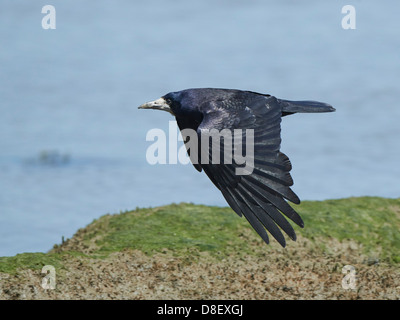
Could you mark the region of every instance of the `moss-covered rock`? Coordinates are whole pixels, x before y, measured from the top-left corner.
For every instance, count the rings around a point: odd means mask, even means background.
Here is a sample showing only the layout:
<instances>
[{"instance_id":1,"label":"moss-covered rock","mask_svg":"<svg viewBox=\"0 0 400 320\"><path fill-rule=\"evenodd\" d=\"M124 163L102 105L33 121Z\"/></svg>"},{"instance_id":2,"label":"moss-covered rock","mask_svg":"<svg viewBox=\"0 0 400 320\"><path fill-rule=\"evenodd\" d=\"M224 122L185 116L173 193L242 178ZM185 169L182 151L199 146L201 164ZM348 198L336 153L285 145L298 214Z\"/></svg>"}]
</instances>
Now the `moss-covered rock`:
<instances>
[{"instance_id":1,"label":"moss-covered rock","mask_svg":"<svg viewBox=\"0 0 400 320\"><path fill-rule=\"evenodd\" d=\"M164 258L166 266L172 259L178 266L196 266L198 272L199 266L222 265L228 262L230 266L243 262L242 268L251 268L246 262L255 264L254 273L275 270L277 274L286 268L298 268L299 272L320 270L321 274L341 278L341 267L346 264L353 264L364 270L366 275L375 267L384 267L387 277L399 277L400 255L400 199L389 199L373 197L362 197L335 200L317 201L305 201L295 208L305 221L305 229L294 226L298 237L297 242L288 241L287 248L282 248L273 239L268 247L251 228L245 219L239 217L229 208L213 207L183 203L154 208L144 208L112 215L104 215L76 233L72 238L59 245L55 245L48 253L25 253L14 256L0 258L0 275L17 284L23 273L35 274L36 278L41 279L40 270L45 265L53 265L57 270L59 279L69 279L72 275L90 269L92 274L97 274L93 270L102 270L101 265L115 265L112 260L127 256L138 257L139 251L141 259L160 263ZM197 297L190 295L183 298ZM53 292L53 297L59 297Z\"/></svg>"}]
</instances>

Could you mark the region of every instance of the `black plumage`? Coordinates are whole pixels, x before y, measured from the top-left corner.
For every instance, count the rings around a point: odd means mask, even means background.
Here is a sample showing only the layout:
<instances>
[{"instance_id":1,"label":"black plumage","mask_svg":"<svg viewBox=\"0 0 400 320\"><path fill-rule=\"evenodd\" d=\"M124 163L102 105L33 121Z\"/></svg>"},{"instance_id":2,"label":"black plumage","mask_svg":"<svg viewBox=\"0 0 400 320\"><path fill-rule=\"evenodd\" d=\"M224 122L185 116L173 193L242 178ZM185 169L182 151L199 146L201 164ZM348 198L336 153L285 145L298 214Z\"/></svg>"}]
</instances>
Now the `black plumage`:
<instances>
[{"instance_id":1,"label":"black plumage","mask_svg":"<svg viewBox=\"0 0 400 320\"><path fill-rule=\"evenodd\" d=\"M212 157L212 143L207 151L210 158L207 164L200 156L203 147L199 141L197 155L190 154L194 166L199 171L203 170L215 185L219 189L230 206L240 216L244 216L265 242L269 244L269 238L266 230L284 247L286 242L281 229L293 240L297 240L294 229L282 213L300 227L304 227L304 223L296 211L289 205L287 201L299 204L300 200L290 187L294 184L290 173L292 166L288 157L280 151L281 138L280 133L281 129L280 125L282 117L299 112L303 113L312 112L330 112L336 110L331 106L325 103L313 101L291 101L279 99L270 95L247 91L228 89L202 88L204 89L190 89L169 93L157 100L145 104L139 107L145 109L156 109L168 111L175 116L180 130L189 129L195 130L200 138L203 133L213 129L220 131L226 129L232 132L236 129L242 129L242 151L246 146L246 129L253 129L254 137L251 146L254 150L253 165L251 169L251 174L238 175L236 169L242 166L233 161L228 163L213 164Z\"/></svg>"}]
</instances>

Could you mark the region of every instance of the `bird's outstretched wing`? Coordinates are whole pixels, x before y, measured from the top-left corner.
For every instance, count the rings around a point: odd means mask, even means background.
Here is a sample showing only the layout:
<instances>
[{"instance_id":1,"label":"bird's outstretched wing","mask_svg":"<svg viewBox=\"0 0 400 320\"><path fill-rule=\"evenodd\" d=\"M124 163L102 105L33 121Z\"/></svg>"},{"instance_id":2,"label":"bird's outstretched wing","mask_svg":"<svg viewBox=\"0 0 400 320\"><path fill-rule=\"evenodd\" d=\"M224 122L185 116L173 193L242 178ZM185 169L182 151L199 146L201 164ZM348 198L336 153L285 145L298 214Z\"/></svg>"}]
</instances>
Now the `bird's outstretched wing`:
<instances>
[{"instance_id":1,"label":"bird's outstretched wing","mask_svg":"<svg viewBox=\"0 0 400 320\"><path fill-rule=\"evenodd\" d=\"M266 229L283 247L287 244L280 228L292 239L296 241L296 235L294 229L282 213L302 228L304 225L302 219L294 209L285 200L298 204L300 201L296 194L289 188L294 184L290 174L291 164L287 156L280 152L280 125L282 113L282 109L276 97L257 95L250 99L236 100L223 100L215 101L202 105L200 109L204 116L197 130L200 142L203 134L213 129L220 131L227 128L233 132L236 129L242 129L242 152L244 153L249 144L246 140L246 129L253 129L254 143L249 147L254 147L253 165L250 169L252 174L238 175L236 169L242 167L234 159L231 164L223 162L223 154L224 148L220 146L221 157L220 164L213 164L212 150L217 145L210 143L208 147L203 144L199 145L199 164L206 174L219 189L230 206L240 216L244 216L265 242L270 243ZM209 164L204 163L200 157L201 149L208 148Z\"/></svg>"}]
</instances>

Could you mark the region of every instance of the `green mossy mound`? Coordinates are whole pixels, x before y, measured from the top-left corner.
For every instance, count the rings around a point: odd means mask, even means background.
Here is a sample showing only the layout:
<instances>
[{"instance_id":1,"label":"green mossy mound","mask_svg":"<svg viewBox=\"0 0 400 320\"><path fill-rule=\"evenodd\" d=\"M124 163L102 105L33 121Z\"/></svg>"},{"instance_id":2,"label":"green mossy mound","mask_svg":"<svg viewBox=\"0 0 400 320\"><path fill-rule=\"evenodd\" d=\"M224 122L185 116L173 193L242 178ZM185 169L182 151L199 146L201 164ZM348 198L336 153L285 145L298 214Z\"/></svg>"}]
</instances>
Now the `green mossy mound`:
<instances>
[{"instance_id":1,"label":"green mossy mound","mask_svg":"<svg viewBox=\"0 0 400 320\"><path fill-rule=\"evenodd\" d=\"M255 245L259 246L262 241L252 229L244 218L240 218L229 208L214 207L182 203L160 207L139 209L112 215L104 215L76 233L73 237L60 245L56 245L49 253L25 253L10 257L0 257L0 272L12 274L22 269L38 270L48 264L62 268L69 256L78 256L94 258L103 258L114 252L119 252L126 249L139 250L148 255L167 250L173 252L177 257L190 253L190 259L196 259L200 252L207 252L218 258L234 255L246 255L257 254L254 250ZM335 249L331 247L332 239L342 242L351 241L360 248L359 251L368 259L369 263L384 262L390 265L397 265L400 261L400 199L390 199L374 197L361 197L324 201L305 201L295 208L304 219L305 229L294 226L297 234L308 241L309 250L329 254ZM270 247L265 245L264 251L277 250L279 246L272 238ZM288 239L287 248L297 244Z\"/></svg>"}]
</instances>

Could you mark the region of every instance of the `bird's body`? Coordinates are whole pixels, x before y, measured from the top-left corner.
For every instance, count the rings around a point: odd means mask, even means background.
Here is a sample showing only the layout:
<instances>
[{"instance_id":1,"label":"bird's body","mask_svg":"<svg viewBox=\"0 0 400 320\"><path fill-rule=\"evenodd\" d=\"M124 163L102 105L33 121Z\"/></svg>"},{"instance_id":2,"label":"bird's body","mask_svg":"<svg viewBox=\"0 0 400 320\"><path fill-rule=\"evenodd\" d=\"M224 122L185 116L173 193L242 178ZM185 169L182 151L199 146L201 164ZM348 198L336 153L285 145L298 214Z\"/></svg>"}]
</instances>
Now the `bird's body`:
<instances>
[{"instance_id":1,"label":"bird's body","mask_svg":"<svg viewBox=\"0 0 400 320\"><path fill-rule=\"evenodd\" d=\"M270 243L266 228L283 247L286 243L279 226L292 240L296 240L296 235L291 225L284 217L282 213L302 228L304 225L302 219L286 200L299 204L300 200L290 188L294 183L289 172L292 167L287 156L280 152L280 127L281 117L299 112L328 112L336 110L328 104L314 101L291 101L278 99L273 96L254 92L228 89L203 88L205 89L190 89L169 93L159 99L138 107L163 110L169 112L176 117L177 124L182 133L189 129L195 131L199 137L195 154L188 148L189 153L193 164L198 171L204 171L210 179L221 192L232 209L240 216L244 215L249 222L265 242ZM246 167L243 171L243 163L237 163L235 156L231 162L213 163L212 148L218 148L220 144L204 144L200 137L212 130L219 132L232 132L232 137L240 131L240 150L251 150L249 165L245 163ZM204 155L204 150L208 156L206 160L199 155ZM239 145L232 142L234 151ZM250 135L251 130L252 140L247 139ZM191 143L185 140L187 147ZM244 173L238 174L240 168Z\"/></svg>"}]
</instances>

